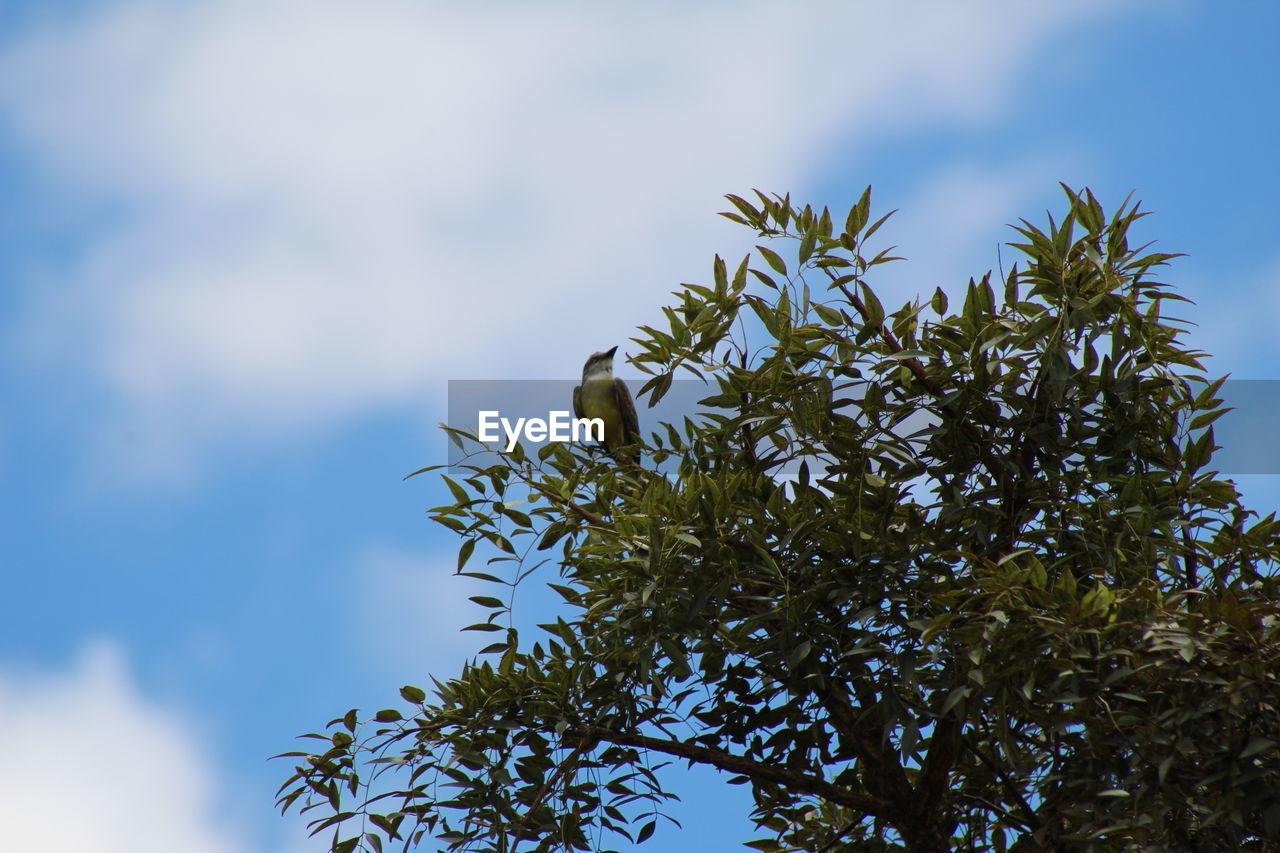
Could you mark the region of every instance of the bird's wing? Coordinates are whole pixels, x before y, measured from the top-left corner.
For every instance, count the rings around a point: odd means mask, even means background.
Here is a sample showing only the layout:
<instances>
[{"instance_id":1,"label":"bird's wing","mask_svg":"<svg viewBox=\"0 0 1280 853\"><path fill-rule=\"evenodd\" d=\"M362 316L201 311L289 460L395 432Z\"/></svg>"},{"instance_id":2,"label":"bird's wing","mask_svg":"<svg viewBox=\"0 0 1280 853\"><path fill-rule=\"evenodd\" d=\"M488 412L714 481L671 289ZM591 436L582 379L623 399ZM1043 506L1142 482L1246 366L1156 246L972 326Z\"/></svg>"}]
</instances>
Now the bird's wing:
<instances>
[{"instance_id":1,"label":"bird's wing","mask_svg":"<svg viewBox=\"0 0 1280 853\"><path fill-rule=\"evenodd\" d=\"M633 401L626 384L621 378L615 377L614 381L615 387L615 394L619 410L621 414L624 432L624 442L629 445L639 440L638 416Z\"/></svg>"},{"instance_id":2,"label":"bird's wing","mask_svg":"<svg viewBox=\"0 0 1280 853\"><path fill-rule=\"evenodd\" d=\"M574 413L576 418L581 419L585 418L586 416L581 404L581 385L574 387L572 396Z\"/></svg>"}]
</instances>

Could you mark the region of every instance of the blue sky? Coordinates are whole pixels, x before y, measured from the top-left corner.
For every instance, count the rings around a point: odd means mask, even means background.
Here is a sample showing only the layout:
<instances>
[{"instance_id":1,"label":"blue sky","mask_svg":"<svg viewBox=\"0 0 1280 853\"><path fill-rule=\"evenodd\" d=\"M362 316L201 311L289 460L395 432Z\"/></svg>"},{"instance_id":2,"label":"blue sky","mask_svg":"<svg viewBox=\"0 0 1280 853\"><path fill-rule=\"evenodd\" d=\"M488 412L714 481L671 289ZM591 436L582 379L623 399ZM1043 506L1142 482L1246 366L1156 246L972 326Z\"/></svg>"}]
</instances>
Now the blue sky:
<instances>
[{"instance_id":1,"label":"blue sky","mask_svg":"<svg viewBox=\"0 0 1280 853\"><path fill-rule=\"evenodd\" d=\"M0 3L0 562L5 604L0 630L0 832L17 850L297 853L321 848L270 806L286 767L264 760L347 708L393 705L398 686L452 673L476 644L455 630L469 619L468 585L451 576L455 543L422 512L448 498L429 478L400 479L446 454L440 433L447 379L573 378L587 353L625 342L681 281L707 280L712 254L741 255L751 238L715 216L722 194L760 188L842 208L869 182L880 210L901 209L885 232L907 258L880 281L899 300L992 268L1006 223L1061 207L1057 180L1093 187L1110 209L1132 189L1155 213L1141 227L1163 250L1189 252L1166 275L1200 303L1187 311L1214 372L1254 379L1279 379L1280 241L1277 78L1280 5L1253 2L845 3L456 4L402 0L113 0ZM680 781L689 836L659 835L649 849L731 850L751 836L710 773ZM1240 479L1257 509L1280 508L1274 477Z\"/></svg>"}]
</instances>

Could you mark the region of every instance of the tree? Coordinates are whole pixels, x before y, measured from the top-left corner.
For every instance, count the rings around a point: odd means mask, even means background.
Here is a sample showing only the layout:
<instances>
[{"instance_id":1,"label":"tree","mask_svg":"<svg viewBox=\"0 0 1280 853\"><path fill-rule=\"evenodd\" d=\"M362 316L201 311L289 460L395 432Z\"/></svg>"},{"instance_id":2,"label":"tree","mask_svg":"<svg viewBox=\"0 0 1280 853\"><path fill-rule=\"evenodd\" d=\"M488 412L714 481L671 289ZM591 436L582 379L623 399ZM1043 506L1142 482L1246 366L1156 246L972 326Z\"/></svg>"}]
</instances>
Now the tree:
<instances>
[{"instance_id":1,"label":"tree","mask_svg":"<svg viewBox=\"0 0 1280 853\"><path fill-rule=\"evenodd\" d=\"M1174 256L1131 247L1127 231L1144 214L1127 201L1108 217L1092 192L1065 188L1066 212L1045 226L1015 225L1025 259L1002 278L971 279L956 313L941 290L888 314L868 282L890 255L863 248L887 217L871 222L869 189L838 226L830 214L759 193L724 215L768 238L733 271L717 256L710 285L686 285L665 313L669 329L643 328L635 364L652 376L640 394L660 398L677 374L706 379L708 416L662 427L645 450L654 467L629 471L565 445L548 445L531 459L520 450L447 482L455 501L432 512L461 538L460 571L480 544L495 555L483 577L503 594L473 599L493 612L480 629L499 637L454 679L400 692L410 708L336 719L281 789L281 806L322 810L315 831L334 829L334 850L379 849L392 840L474 851L593 850L612 834L644 841L668 801L662 762L711 765L752 790L759 850L1273 850L1280 833L1280 655L1276 598L1280 521L1245 509L1233 484L1209 468L1222 400L1169 308L1187 301L1151 275ZM533 643L507 627L512 588L542 571L566 607Z\"/></svg>"}]
</instances>

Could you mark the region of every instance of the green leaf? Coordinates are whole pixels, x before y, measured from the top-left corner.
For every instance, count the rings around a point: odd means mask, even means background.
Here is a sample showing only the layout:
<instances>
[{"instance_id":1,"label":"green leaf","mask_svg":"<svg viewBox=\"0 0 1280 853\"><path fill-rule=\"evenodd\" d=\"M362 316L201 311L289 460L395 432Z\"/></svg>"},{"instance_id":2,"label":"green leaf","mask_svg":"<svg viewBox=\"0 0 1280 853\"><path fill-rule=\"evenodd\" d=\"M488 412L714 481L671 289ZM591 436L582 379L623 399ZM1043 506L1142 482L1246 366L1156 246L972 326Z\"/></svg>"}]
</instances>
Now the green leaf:
<instances>
[{"instance_id":1,"label":"green leaf","mask_svg":"<svg viewBox=\"0 0 1280 853\"><path fill-rule=\"evenodd\" d=\"M862 301L866 310L864 321L868 326L878 328L884 323L885 313L882 304L876 295L865 283L859 282L859 289Z\"/></svg>"},{"instance_id":2,"label":"green leaf","mask_svg":"<svg viewBox=\"0 0 1280 853\"><path fill-rule=\"evenodd\" d=\"M441 479L448 487L458 504L467 504L470 500L470 496L464 488L447 475L442 475Z\"/></svg>"},{"instance_id":3,"label":"green leaf","mask_svg":"<svg viewBox=\"0 0 1280 853\"><path fill-rule=\"evenodd\" d=\"M465 539L459 549L457 560L456 570L460 570L464 567L474 551L476 544L476 539Z\"/></svg>"},{"instance_id":4,"label":"green leaf","mask_svg":"<svg viewBox=\"0 0 1280 853\"><path fill-rule=\"evenodd\" d=\"M801 265L807 263L812 256L816 243L816 230L809 230L802 236L798 250L798 260Z\"/></svg>"},{"instance_id":5,"label":"green leaf","mask_svg":"<svg viewBox=\"0 0 1280 853\"><path fill-rule=\"evenodd\" d=\"M713 276L715 284L715 293L722 295L728 292L728 281L726 265L723 259L718 254L714 257L713 266Z\"/></svg>"},{"instance_id":6,"label":"green leaf","mask_svg":"<svg viewBox=\"0 0 1280 853\"><path fill-rule=\"evenodd\" d=\"M1189 429L1195 431L1203 428L1213 423L1228 412L1234 410L1230 408L1222 408L1217 410L1205 413L1192 418L1189 424Z\"/></svg>"},{"instance_id":7,"label":"green leaf","mask_svg":"<svg viewBox=\"0 0 1280 853\"><path fill-rule=\"evenodd\" d=\"M515 510L508 507L503 507L502 514L509 518L514 522L521 527L528 528L532 528L532 522L530 516L521 511Z\"/></svg>"},{"instance_id":8,"label":"green leaf","mask_svg":"<svg viewBox=\"0 0 1280 853\"><path fill-rule=\"evenodd\" d=\"M850 210L845 222L845 232L855 238L861 232L869 217L871 194L871 188L869 185L863 192L858 200Z\"/></svg>"},{"instance_id":9,"label":"green leaf","mask_svg":"<svg viewBox=\"0 0 1280 853\"><path fill-rule=\"evenodd\" d=\"M733 204L738 210L744 219L754 227L758 227L761 219L759 211L749 203L740 197L735 195L729 194L724 197Z\"/></svg>"},{"instance_id":10,"label":"green leaf","mask_svg":"<svg viewBox=\"0 0 1280 853\"><path fill-rule=\"evenodd\" d=\"M779 255L766 247L761 245L757 245L756 250L765 260L772 269L779 274L785 276L787 275L787 268L785 263Z\"/></svg>"},{"instance_id":11,"label":"green leaf","mask_svg":"<svg viewBox=\"0 0 1280 853\"><path fill-rule=\"evenodd\" d=\"M1270 750L1277 745L1277 741L1266 737L1257 736L1252 738L1240 754L1241 759L1249 758L1257 754Z\"/></svg>"},{"instance_id":12,"label":"green leaf","mask_svg":"<svg viewBox=\"0 0 1280 853\"><path fill-rule=\"evenodd\" d=\"M940 287L935 289L935 292L931 300L931 306L934 312L942 318L946 315L948 304L948 300L946 295Z\"/></svg>"},{"instance_id":13,"label":"green leaf","mask_svg":"<svg viewBox=\"0 0 1280 853\"><path fill-rule=\"evenodd\" d=\"M966 699L970 692L969 686L958 686L951 690L941 709L940 713L945 716Z\"/></svg>"},{"instance_id":14,"label":"green leaf","mask_svg":"<svg viewBox=\"0 0 1280 853\"><path fill-rule=\"evenodd\" d=\"M773 839L758 839L746 842L742 846L761 851L764 853L780 853L788 849ZM744 777L740 777L743 783L750 781ZM730 780L733 783L737 780Z\"/></svg>"},{"instance_id":15,"label":"green leaf","mask_svg":"<svg viewBox=\"0 0 1280 853\"><path fill-rule=\"evenodd\" d=\"M840 311L823 303L814 303L810 306L826 326L838 328L845 324L845 319Z\"/></svg>"},{"instance_id":16,"label":"green leaf","mask_svg":"<svg viewBox=\"0 0 1280 853\"><path fill-rule=\"evenodd\" d=\"M867 227L862 236L864 240L869 238L892 216L898 211L894 209L883 215L873 223Z\"/></svg>"}]
</instances>

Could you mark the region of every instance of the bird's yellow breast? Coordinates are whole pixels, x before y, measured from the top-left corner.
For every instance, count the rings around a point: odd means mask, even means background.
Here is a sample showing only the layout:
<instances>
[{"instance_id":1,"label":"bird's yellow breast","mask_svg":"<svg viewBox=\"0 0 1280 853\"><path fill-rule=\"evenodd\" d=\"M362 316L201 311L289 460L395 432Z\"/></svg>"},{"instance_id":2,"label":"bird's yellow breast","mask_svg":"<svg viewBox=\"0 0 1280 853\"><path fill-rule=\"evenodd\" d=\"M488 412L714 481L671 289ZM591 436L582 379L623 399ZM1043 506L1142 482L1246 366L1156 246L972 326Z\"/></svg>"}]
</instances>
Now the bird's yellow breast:
<instances>
[{"instance_id":1,"label":"bird's yellow breast","mask_svg":"<svg viewBox=\"0 0 1280 853\"><path fill-rule=\"evenodd\" d=\"M612 377L607 376L587 381L582 384L579 398L583 413L588 418L600 418L604 424L604 445L611 449L622 446L626 443L625 428L616 397L616 391Z\"/></svg>"}]
</instances>

